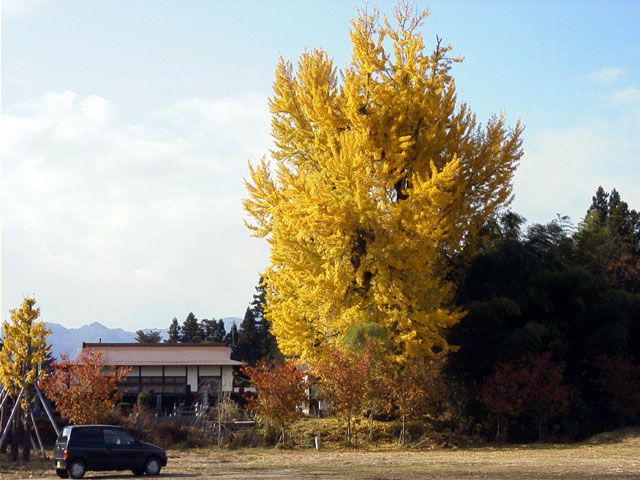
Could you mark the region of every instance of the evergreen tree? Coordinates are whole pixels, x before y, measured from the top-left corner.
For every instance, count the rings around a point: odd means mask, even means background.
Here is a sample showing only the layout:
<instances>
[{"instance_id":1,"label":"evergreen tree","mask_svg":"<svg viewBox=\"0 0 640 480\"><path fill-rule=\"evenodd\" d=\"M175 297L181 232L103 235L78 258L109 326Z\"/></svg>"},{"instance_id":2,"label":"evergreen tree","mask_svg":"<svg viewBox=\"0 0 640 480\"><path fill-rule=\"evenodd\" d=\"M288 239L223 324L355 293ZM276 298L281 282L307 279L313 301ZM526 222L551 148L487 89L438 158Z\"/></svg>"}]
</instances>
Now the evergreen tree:
<instances>
[{"instance_id":1,"label":"evergreen tree","mask_svg":"<svg viewBox=\"0 0 640 480\"><path fill-rule=\"evenodd\" d=\"M146 333L142 330L138 330L136 333L136 342L139 343L148 344L161 343L161 336L159 332L153 330Z\"/></svg>"},{"instance_id":2,"label":"evergreen tree","mask_svg":"<svg viewBox=\"0 0 640 480\"><path fill-rule=\"evenodd\" d=\"M46 348L47 352L44 360L41 364L41 370L48 373L51 372L56 361L52 353L52 345L48 343L47 344Z\"/></svg>"},{"instance_id":3,"label":"evergreen tree","mask_svg":"<svg viewBox=\"0 0 640 480\"><path fill-rule=\"evenodd\" d=\"M202 328L194 314L190 312L184 322L181 328L181 332L180 341L183 343L202 343L204 339L204 332Z\"/></svg>"},{"instance_id":4,"label":"evergreen tree","mask_svg":"<svg viewBox=\"0 0 640 480\"><path fill-rule=\"evenodd\" d=\"M602 186L599 186L595 194L592 198L592 203L589 208L587 213L597 212L599 222L604 223L606 219L608 212L608 206L609 202L608 200L609 194L605 192Z\"/></svg>"},{"instance_id":5,"label":"evergreen tree","mask_svg":"<svg viewBox=\"0 0 640 480\"><path fill-rule=\"evenodd\" d=\"M631 210L626 202L622 201L618 192L614 189L609 193L605 192L603 188L599 187L587 212L587 216L581 224L576 238L577 244L577 255L592 272L614 286L629 292L640 293L640 214L635 210Z\"/></svg>"},{"instance_id":6,"label":"evergreen tree","mask_svg":"<svg viewBox=\"0 0 640 480\"><path fill-rule=\"evenodd\" d=\"M179 343L181 336L181 330L176 317L175 316L169 327L168 332L168 339L164 341L167 343Z\"/></svg>"},{"instance_id":7,"label":"evergreen tree","mask_svg":"<svg viewBox=\"0 0 640 480\"><path fill-rule=\"evenodd\" d=\"M271 331L271 324L265 316L266 298L266 286L262 277L255 289L256 293L253 295L253 299L251 303L251 310L255 319L257 334L260 340L260 352L259 359L268 360L282 359L283 357L277 346L277 342Z\"/></svg>"},{"instance_id":8,"label":"evergreen tree","mask_svg":"<svg viewBox=\"0 0 640 480\"><path fill-rule=\"evenodd\" d=\"M261 358L262 340L257 329L254 315L251 309L247 308L238 332L238 336L234 351L234 358L240 361L246 362L251 365L255 365L257 361Z\"/></svg>"},{"instance_id":9,"label":"evergreen tree","mask_svg":"<svg viewBox=\"0 0 640 480\"><path fill-rule=\"evenodd\" d=\"M610 359L616 356L629 359L628 371L633 371L640 362L640 295L624 291L615 282L616 277L604 274L611 245L615 245L610 230L610 196L601 191L577 233L562 216L546 225L532 225L523 236L508 233L511 228L497 230L493 244L471 261L459 275L456 303L468 311L467 316L450 330L449 341L461 348L448 356L449 381L460 389L456 394L457 399L467 399L458 409L462 421L480 422L487 413L478 403L478 386L486 382L500 363L512 365L548 354L555 365L566 364L565 382L572 387L571 405L563 418L553 425L554 429L568 436L579 437L618 427L606 408L633 397L633 388L618 388L605 394L597 383L600 366L616 364ZM540 425L539 402L534 402L526 415L514 417L511 440L532 440L540 430L550 426L552 419L545 417ZM516 384L507 382L504 386L507 392ZM601 211L607 218L600 224ZM525 398L533 397L531 392L525 392ZM496 225L504 225L503 219L499 219ZM614 195L614 209L619 207ZM607 398L608 406L601 399Z\"/></svg>"},{"instance_id":10,"label":"evergreen tree","mask_svg":"<svg viewBox=\"0 0 640 480\"><path fill-rule=\"evenodd\" d=\"M266 304L266 286L264 282L264 277L260 277L258 285L255 287L255 291L251 305L251 309L256 322L259 323L264 320L264 308Z\"/></svg>"},{"instance_id":11,"label":"evergreen tree","mask_svg":"<svg viewBox=\"0 0 640 480\"><path fill-rule=\"evenodd\" d=\"M218 325L217 335L215 338L215 342L218 343L225 343L226 341L227 334L225 325L223 319L219 319L217 327Z\"/></svg>"},{"instance_id":12,"label":"evergreen tree","mask_svg":"<svg viewBox=\"0 0 640 480\"><path fill-rule=\"evenodd\" d=\"M235 360L235 355L236 345L238 338L238 328L234 320L234 322L231 325L229 332L225 335L223 343L224 343L232 348L232 356Z\"/></svg>"},{"instance_id":13,"label":"evergreen tree","mask_svg":"<svg viewBox=\"0 0 640 480\"><path fill-rule=\"evenodd\" d=\"M219 331L218 322L213 318L212 320L206 319L201 320L200 324L204 339L203 341L207 343L218 343L220 338Z\"/></svg>"}]
</instances>

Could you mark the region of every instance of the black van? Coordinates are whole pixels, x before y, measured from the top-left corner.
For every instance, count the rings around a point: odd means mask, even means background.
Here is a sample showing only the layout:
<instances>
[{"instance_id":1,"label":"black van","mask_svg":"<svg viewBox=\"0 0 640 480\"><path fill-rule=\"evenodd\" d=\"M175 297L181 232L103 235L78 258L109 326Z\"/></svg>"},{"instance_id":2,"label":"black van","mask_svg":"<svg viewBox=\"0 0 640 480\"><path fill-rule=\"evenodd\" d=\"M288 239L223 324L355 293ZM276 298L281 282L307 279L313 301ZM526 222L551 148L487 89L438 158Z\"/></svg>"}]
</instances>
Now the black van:
<instances>
[{"instance_id":1,"label":"black van","mask_svg":"<svg viewBox=\"0 0 640 480\"><path fill-rule=\"evenodd\" d=\"M55 445L52 462L57 474L60 478L82 478L86 471L125 470L130 470L136 475L144 475L157 476L167 463L166 451L159 447L136 439L121 427L108 425L81 425L65 427Z\"/></svg>"}]
</instances>

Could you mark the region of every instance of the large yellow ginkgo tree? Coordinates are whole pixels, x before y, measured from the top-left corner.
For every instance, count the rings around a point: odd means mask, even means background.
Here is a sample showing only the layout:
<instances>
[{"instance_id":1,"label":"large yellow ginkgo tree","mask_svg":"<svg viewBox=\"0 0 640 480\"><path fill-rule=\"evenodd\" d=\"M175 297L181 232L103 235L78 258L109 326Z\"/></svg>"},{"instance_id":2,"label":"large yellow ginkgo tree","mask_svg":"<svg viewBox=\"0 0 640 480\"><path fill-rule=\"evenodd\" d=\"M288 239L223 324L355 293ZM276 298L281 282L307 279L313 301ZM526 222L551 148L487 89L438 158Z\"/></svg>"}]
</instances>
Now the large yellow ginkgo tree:
<instances>
[{"instance_id":1,"label":"large yellow ginkgo tree","mask_svg":"<svg viewBox=\"0 0 640 480\"><path fill-rule=\"evenodd\" d=\"M504 117L495 117L482 126L466 104L458 101L450 70L456 59L450 56L451 48L437 41L434 51L426 52L421 27L428 13L415 11L410 4L398 4L392 24L378 14L362 12L353 22L350 35L354 50L350 66L339 71L325 51L313 50L302 54L296 67L282 59L278 63L270 106L275 147L268 162L265 158L251 170L245 207L250 217L247 223L256 236L266 237L271 245L270 264L263 276L268 289L266 314L282 352L313 364L331 347L340 346L353 328L373 324L383 335L386 355L397 361L449 348L442 331L458 321L464 313L451 306L453 287L449 279L451 260L475 241L479 228L512 198L511 180L521 154L521 126L506 127Z\"/></svg>"}]
</instances>

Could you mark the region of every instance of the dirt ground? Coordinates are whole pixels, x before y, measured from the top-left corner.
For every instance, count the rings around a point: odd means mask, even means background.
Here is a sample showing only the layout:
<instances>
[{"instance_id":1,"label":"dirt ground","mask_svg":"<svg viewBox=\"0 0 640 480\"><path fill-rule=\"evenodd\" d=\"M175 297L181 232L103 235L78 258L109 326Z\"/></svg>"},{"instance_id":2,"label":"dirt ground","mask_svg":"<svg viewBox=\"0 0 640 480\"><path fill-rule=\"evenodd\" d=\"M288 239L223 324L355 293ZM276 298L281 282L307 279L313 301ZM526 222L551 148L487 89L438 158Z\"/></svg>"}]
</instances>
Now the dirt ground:
<instances>
[{"instance_id":1,"label":"dirt ground","mask_svg":"<svg viewBox=\"0 0 640 480\"><path fill-rule=\"evenodd\" d=\"M379 451L346 450L336 451L249 449L233 451L201 450L169 451L169 464L162 472L161 478L166 480L191 478L235 480L242 479L365 479L369 480L418 479L640 479L640 434L638 430L609 437L605 434L582 444L572 445L539 445L417 451L402 449L390 449ZM44 461L34 463L28 468L11 466L0 459L0 479L32 478L57 478ZM128 472L89 472L85 478L118 479L133 477Z\"/></svg>"}]
</instances>

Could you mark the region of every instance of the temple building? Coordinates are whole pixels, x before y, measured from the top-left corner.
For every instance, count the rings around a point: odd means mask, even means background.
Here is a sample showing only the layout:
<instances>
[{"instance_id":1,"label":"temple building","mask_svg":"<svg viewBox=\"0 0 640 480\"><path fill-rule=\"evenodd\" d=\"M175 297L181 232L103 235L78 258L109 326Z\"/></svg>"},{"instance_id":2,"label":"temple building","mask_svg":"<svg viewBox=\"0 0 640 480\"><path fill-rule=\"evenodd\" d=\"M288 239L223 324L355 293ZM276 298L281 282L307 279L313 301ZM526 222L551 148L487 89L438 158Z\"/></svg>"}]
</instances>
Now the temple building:
<instances>
[{"instance_id":1,"label":"temple building","mask_svg":"<svg viewBox=\"0 0 640 480\"><path fill-rule=\"evenodd\" d=\"M154 343L150 344L134 343L82 343L82 349L92 349L102 353L105 365L116 367L127 367L131 368L125 380L119 385L124 395L123 401L133 403L140 392L148 392L155 396L157 409L164 412L170 411L177 406L197 402L206 406L214 404L225 394L230 394L233 390L233 367L242 364L230 358L231 349L225 344Z\"/></svg>"}]
</instances>

